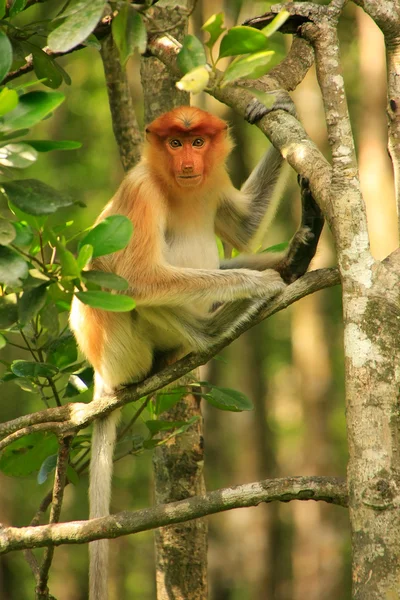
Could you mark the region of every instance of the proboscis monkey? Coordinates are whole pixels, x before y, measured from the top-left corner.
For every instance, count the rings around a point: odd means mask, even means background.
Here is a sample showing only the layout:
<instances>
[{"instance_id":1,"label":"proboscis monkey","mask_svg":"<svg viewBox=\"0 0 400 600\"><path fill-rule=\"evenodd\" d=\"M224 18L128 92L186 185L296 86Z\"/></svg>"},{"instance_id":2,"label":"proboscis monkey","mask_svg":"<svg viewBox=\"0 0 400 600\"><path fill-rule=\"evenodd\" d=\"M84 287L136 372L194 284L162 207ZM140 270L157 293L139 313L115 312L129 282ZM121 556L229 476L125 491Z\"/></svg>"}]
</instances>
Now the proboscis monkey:
<instances>
[{"instance_id":1,"label":"proboscis monkey","mask_svg":"<svg viewBox=\"0 0 400 600\"><path fill-rule=\"evenodd\" d=\"M141 162L128 173L117 192L98 218L97 223L109 215L121 214L130 218L134 226L133 236L124 250L95 259L90 268L116 273L129 281L128 293L136 300L136 309L130 313L108 312L92 308L74 299L71 314L71 324L81 348L95 369L95 396L99 397L125 384L141 381L158 368L161 356L170 362L192 351L205 349L223 332L249 319L257 304L256 299L269 299L280 293L287 284L304 274L315 251L323 224L323 218L306 185L302 184L303 215L301 225L285 252L251 254L259 245L270 217L271 201L283 161L279 153L273 148L264 156L240 190L233 186L224 164L232 146L226 122L198 108L182 106L160 116L146 128L146 142ZM116 412L94 423L90 475L90 518L109 515L113 452L118 417ZM107 599L107 539L90 543L90 600ZM230 260L220 261L215 234L244 254ZM260 111L260 103L255 103L248 119L253 122L268 111ZM275 104L274 109L292 110L285 102Z\"/></svg>"}]
</instances>

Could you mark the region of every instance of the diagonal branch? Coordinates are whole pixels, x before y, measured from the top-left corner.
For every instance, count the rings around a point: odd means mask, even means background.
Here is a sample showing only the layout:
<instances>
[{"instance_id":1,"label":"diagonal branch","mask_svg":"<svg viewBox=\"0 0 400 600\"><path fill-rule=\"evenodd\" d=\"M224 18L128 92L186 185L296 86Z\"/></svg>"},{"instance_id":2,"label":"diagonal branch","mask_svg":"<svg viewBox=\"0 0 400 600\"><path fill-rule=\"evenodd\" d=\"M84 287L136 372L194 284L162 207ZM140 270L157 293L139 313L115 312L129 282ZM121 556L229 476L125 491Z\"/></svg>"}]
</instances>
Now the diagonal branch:
<instances>
[{"instance_id":1,"label":"diagonal branch","mask_svg":"<svg viewBox=\"0 0 400 600\"><path fill-rule=\"evenodd\" d=\"M311 271L289 286L277 297L271 301L259 301L254 303L253 316L251 321L242 323L219 338L217 342L201 353L192 353L142 382L137 384L127 386L111 397L105 396L88 404L80 403L73 403L60 407L48 409L7 422L0 425L0 436L10 434L0 443L0 449L5 447L12 441L26 434L25 429L29 425L29 433L37 429L54 431L60 434L77 431L87 426L96 418L103 416L128 403L133 402L162 388L199 366L204 364L249 328L311 293L339 284L340 280L337 269L332 268Z\"/></svg>"},{"instance_id":2,"label":"diagonal branch","mask_svg":"<svg viewBox=\"0 0 400 600\"><path fill-rule=\"evenodd\" d=\"M63 544L79 544L106 538L114 538L178 523L237 508L256 506L262 502L304 500L323 501L345 507L348 503L346 483L344 479L331 477L292 477L268 480L221 489L173 503L157 505L153 507L136 511L126 511L105 517L90 520L30 527L6 527L0 530L0 554L22 549L47 546L57 546Z\"/></svg>"}]
</instances>

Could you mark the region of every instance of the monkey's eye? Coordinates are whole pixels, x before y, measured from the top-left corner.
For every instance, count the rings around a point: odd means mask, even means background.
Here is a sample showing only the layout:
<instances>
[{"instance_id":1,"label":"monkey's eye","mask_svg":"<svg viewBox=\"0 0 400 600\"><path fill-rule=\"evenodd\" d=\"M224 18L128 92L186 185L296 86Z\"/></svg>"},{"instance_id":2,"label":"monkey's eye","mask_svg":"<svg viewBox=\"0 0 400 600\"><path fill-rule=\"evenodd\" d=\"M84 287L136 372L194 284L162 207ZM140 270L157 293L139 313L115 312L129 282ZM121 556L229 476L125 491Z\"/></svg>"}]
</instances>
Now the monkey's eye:
<instances>
[{"instance_id":1,"label":"monkey's eye","mask_svg":"<svg viewBox=\"0 0 400 600\"><path fill-rule=\"evenodd\" d=\"M199 147L198 148L203 146L205 142L204 139L200 138L197 138L193 141L192 146L197 147Z\"/></svg>"},{"instance_id":2,"label":"monkey's eye","mask_svg":"<svg viewBox=\"0 0 400 600\"><path fill-rule=\"evenodd\" d=\"M179 139L172 139L174 140L170 140L169 145L173 148L177 148L182 146L182 144Z\"/></svg>"}]
</instances>

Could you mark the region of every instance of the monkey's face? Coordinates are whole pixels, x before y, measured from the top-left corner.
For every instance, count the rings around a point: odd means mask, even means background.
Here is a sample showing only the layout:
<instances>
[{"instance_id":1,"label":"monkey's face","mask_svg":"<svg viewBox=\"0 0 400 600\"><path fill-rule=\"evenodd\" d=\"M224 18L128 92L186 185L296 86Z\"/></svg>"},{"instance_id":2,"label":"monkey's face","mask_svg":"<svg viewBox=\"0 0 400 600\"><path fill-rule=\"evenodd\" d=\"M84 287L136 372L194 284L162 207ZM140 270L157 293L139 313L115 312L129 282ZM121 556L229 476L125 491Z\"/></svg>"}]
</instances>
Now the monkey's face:
<instances>
[{"instance_id":1,"label":"monkey's face","mask_svg":"<svg viewBox=\"0 0 400 600\"><path fill-rule=\"evenodd\" d=\"M177 136L166 139L166 149L170 158L170 163L176 183L181 187L198 187L203 183L205 173L206 159L209 143L209 139L205 136Z\"/></svg>"}]
</instances>

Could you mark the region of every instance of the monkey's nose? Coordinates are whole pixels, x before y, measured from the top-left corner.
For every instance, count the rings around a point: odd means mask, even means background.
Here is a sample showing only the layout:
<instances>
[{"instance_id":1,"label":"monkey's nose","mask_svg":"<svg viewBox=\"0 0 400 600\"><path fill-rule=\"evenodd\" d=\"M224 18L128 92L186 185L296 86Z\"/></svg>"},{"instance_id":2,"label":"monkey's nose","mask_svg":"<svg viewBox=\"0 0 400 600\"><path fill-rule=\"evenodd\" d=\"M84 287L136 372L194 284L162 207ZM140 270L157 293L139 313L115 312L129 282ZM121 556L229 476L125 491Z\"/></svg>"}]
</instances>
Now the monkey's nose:
<instances>
[{"instance_id":1,"label":"monkey's nose","mask_svg":"<svg viewBox=\"0 0 400 600\"><path fill-rule=\"evenodd\" d=\"M182 172L185 174L189 174L193 172L193 165L184 165L182 169Z\"/></svg>"}]
</instances>

